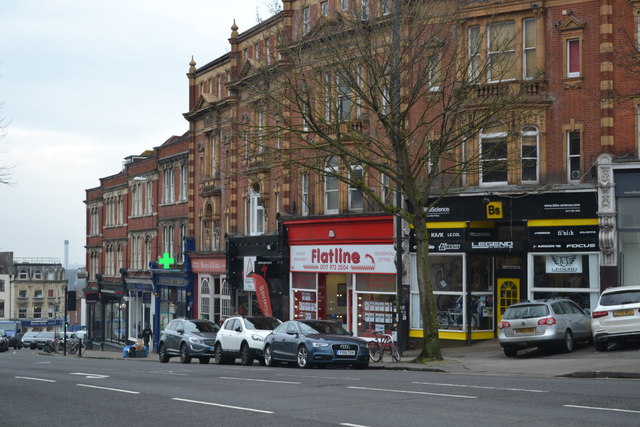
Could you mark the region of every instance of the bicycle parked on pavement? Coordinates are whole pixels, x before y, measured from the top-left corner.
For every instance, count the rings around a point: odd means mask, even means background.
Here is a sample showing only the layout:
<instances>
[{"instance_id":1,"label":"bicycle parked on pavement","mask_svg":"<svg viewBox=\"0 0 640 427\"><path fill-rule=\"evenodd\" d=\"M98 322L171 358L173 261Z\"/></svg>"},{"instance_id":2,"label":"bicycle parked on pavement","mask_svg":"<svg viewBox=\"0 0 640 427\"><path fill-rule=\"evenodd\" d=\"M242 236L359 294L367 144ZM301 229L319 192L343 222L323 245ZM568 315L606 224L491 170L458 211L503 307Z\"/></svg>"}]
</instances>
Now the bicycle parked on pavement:
<instances>
[{"instance_id":1,"label":"bicycle parked on pavement","mask_svg":"<svg viewBox=\"0 0 640 427\"><path fill-rule=\"evenodd\" d=\"M370 359L374 362L379 362L383 360L384 353L388 350L393 361L398 363L400 360L400 353L393 339L392 335L376 331L374 331L375 339L368 343Z\"/></svg>"}]
</instances>

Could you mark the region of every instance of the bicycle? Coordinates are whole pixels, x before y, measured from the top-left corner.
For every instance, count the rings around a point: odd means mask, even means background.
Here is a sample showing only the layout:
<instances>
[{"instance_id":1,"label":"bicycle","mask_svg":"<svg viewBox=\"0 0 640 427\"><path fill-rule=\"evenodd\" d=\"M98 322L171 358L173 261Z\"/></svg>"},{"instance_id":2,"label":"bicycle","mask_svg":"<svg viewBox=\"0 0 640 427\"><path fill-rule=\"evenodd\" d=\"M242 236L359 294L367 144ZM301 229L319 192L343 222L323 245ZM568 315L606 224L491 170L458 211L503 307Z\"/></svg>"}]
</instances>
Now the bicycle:
<instances>
[{"instance_id":1,"label":"bicycle","mask_svg":"<svg viewBox=\"0 0 640 427\"><path fill-rule=\"evenodd\" d=\"M439 329L455 329L462 330L464 325L463 324L463 315L462 310L458 309L449 309L445 311L437 311L437 317ZM471 314L470 320L471 324L471 329L476 329L478 326L478 320L475 315Z\"/></svg>"},{"instance_id":2,"label":"bicycle","mask_svg":"<svg viewBox=\"0 0 640 427\"><path fill-rule=\"evenodd\" d=\"M374 362L378 362L382 361L386 349L388 349L393 361L398 363L400 360L400 356L399 351L391 335L382 332L374 331L375 339L368 342L370 360Z\"/></svg>"},{"instance_id":3,"label":"bicycle","mask_svg":"<svg viewBox=\"0 0 640 427\"><path fill-rule=\"evenodd\" d=\"M55 348L54 341L47 341L44 346L43 345L42 351L46 353L51 353L55 351Z\"/></svg>"}]
</instances>

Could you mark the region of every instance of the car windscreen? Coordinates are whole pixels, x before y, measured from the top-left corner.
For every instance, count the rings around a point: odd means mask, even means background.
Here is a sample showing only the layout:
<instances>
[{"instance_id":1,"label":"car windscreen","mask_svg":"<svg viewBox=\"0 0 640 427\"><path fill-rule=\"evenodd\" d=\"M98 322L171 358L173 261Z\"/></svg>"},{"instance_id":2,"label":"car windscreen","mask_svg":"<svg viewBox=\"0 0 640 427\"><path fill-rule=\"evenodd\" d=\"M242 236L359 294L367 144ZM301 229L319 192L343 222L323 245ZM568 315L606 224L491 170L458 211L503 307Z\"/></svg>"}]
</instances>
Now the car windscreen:
<instances>
[{"instance_id":1,"label":"car windscreen","mask_svg":"<svg viewBox=\"0 0 640 427\"><path fill-rule=\"evenodd\" d=\"M220 329L218 325L212 322L185 322L185 332L200 332L205 333L216 332Z\"/></svg>"},{"instance_id":2,"label":"car windscreen","mask_svg":"<svg viewBox=\"0 0 640 427\"><path fill-rule=\"evenodd\" d=\"M247 329L254 330L272 330L276 328L280 323L274 318L253 317L251 318L245 318L245 322Z\"/></svg>"},{"instance_id":3,"label":"car windscreen","mask_svg":"<svg viewBox=\"0 0 640 427\"><path fill-rule=\"evenodd\" d=\"M317 322L309 321L307 322L301 322L300 324L301 332L304 334L319 334L342 335L349 335L347 331L343 328L337 324L329 322Z\"/></svg>"},{"instance_id":4,"label":"car windscreen","mask_svg":"<svg viewBox=\"0 0 640 427\"><path fill-rule=\"evenodd\" d=\"M640 291L636 290L631 291L622 291L618 292L606 293L601 296L600 304L604 306L639 303L640 301Z\"/></svg>"},{"instance_id":5,"label":"car windscreen","mask_svg":"<svg viewBox=\"0 0 640 427\"><path fill-rule=\"evenodd\" d=\"M530 305L521 305L514 307L509 307L505 313L502 319L521 319L543 317L549 315L549 310L546 304L532 304Z\"/></svg>"}]
</instances>

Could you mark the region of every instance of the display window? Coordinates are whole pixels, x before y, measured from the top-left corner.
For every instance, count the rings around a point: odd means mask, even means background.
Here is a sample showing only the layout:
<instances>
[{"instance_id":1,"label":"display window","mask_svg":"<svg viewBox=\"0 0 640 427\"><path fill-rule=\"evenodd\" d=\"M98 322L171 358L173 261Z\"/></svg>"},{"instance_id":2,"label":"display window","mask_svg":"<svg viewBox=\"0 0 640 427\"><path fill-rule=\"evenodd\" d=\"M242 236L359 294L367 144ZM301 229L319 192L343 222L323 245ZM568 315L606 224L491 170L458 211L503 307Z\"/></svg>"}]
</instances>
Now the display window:
<instances>
[{"instance_id":1,"label":"display window","mask_svg":"<svg viewBox=\"0 0 640 427\"><path fill-rule=\"evenodd\" d=\"M396 276L384 274L360 274L355 276L357 305L356 307L357 325L357 335L361 337L374 337L376 332L381 332L393 335L395 336L396 302Z\"/></svg>"},{"instance_id":2,"label":"display window","mask_svg":"<svg viewBox=\"0 0 640 427\"><path fill-rule=\"evenodd\" d=\"M532 262L531 262L529 299L562 298L569 298L575 302L584 309L592 309L597 303L600 287L598 254L566 253L552 253L548 254L531 254Z\"/></svg>"}]
</instances>

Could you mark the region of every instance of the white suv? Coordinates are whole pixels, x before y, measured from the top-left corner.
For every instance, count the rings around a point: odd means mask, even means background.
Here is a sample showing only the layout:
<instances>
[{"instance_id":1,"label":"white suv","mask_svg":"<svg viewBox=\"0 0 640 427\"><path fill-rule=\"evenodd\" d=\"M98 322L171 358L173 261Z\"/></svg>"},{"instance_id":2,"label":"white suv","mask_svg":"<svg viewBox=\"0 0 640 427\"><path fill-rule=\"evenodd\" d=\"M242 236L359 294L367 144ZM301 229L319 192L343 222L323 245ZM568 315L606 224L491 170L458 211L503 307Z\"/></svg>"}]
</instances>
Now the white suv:
<instances>
[{"instance_id":1,"label":"white suv","mask_svg":"<svg viewBox=\"0 0 640 427\"><path fill-rule=\"evenodd\" d=\"M217 333L214 351L214 359L216 364L234 363L236 358L240 358L243 365L249 365L253 364L254 359L258 359L261 365L264 365L264 347L265 337L269 334L281 323L278 319L271 317L251 317L236 316L226 319L221 328Z\"/></svg>"},{"instance_id":2,"label":"white suv","mask_svg":"<svg viewBox=\"0 0 640 427\"><path fill-rule=\"evenodd\" d=\"M640 338L640 285L626 286L609 288L602 292L598 304L592 313L592 319L591 321L594 344L597 351L606 351L608 347L608 342L622 341L631 338Z\"/></svg>"}]
</instances>

